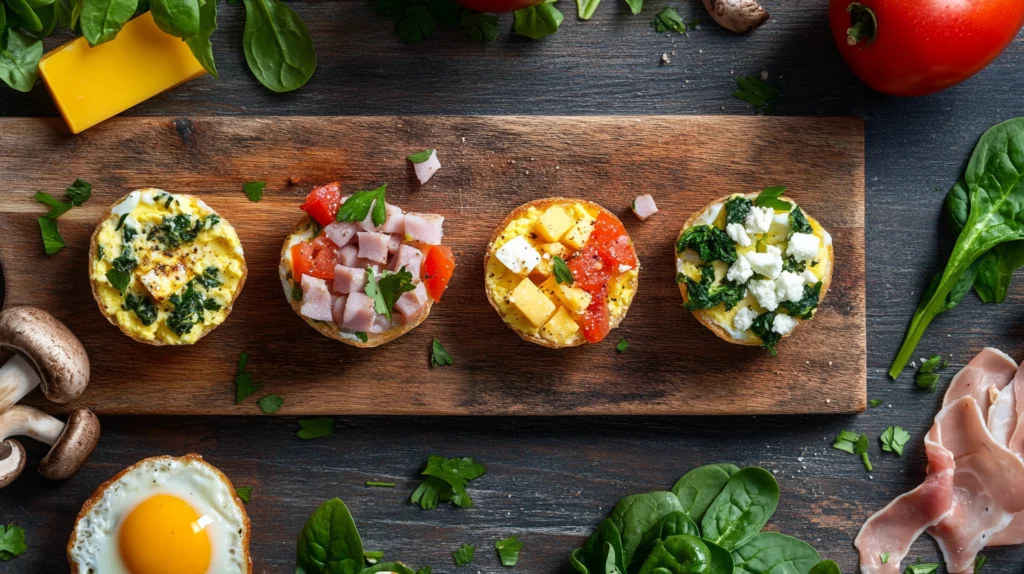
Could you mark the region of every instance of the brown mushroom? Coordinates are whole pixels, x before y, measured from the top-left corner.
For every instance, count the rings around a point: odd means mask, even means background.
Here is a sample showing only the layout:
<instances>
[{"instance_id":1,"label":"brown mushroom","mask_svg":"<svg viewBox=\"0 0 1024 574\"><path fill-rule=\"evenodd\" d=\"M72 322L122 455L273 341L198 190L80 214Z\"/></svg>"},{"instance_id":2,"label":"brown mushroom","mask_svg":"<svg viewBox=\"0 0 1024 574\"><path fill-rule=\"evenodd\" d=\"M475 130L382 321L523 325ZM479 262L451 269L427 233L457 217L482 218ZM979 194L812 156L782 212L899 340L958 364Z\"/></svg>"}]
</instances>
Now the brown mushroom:
<instances>
[{"instance_id":1,"label":"brown mushroom","mask_svg":"<svg viewBox=\"0 0 1024 574\"><path fill-rule=\"evenodd\" d=\"M39 385L46 397L55 403L66 403L79 397L88 385L90 369L87 353L78 338L62 323L45 311L32 307L13 307L0 312L0 346L14 351L15 355L0 368L0 413L8 410Z\"/></svg>"},{"instance_id":2,"label":"brown mushroom","mask_svg":"<svg viewBox=\"0 0 1024 574\"><path fill-rule=\"evenodd\" d=\"M0 443L0 489L4 488L14 481L21 473L24 469L26 462L26 454L23 446L18 441L9 439Z\"/></svg>"},{"instance_id":3,"label":"brown mushroom","mask_svg":"<svg viewBox=\"0 0 1024 574\"><path fill-rule=\"evenodd\" d=\"M750 31L760 26L768 19L769 15L756 0L703 0L703 4L713 19L724 28L737 33L742 33Z\"/></svg>"},{"instance_id":4,"label":"brown mushroom","mask_svg":"<svg viewBox=\"0 0 1024 574\"><path fill-rule=\"evenodd\" d=\"M44 477L55 480L61 480L69 477L77 471L93 451L100 437L100 427L98 419L92 411L83 408L72 410L66 423L32 407L17 405L0 414L0 487L10 483L24 467L24 451L17 441L6 440L13 436L28 436L51 446L49 453L39 462L38 470ZM11 455L4 457L5 447L11 449ZM4 467L10 467L6 474L2 472ZM18 464L18 455L22 460Z\"/></svg>"}]
</instances>

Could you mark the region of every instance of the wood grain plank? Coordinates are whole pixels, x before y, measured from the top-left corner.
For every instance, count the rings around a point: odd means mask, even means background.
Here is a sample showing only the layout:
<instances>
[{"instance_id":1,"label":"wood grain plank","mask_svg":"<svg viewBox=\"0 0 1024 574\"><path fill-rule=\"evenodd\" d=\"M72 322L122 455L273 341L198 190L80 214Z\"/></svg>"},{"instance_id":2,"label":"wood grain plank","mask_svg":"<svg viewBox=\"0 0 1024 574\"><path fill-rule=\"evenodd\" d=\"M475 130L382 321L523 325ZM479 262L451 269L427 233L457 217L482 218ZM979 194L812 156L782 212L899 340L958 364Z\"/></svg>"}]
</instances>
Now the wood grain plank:
<instances>
[{"instance_id":1,"label":"wood grain plank","mask_svg":"<svg viewBox=\"0 0 1024 574\"><path fill-rule=\"evenodd\" d=\"M280 414L701 414L855 412L865 408L866 350L864 283L864 166L862 121L848 118L618 117L418 117L122 118L75 137L65 136L59 123L49 120L3 120L0 136L0 188L0 228L7 230L0 251L7 281L7 305L34 304L50 310L81 336L93 360L93 383L78 404L106 413L253 414L253 406L230 403L236 355L251 352L250 373L286 399ZM407 208L446 214L446 239L454 248L460 263L448 295L425 324L395 342L373 350L356 350L319 336L291 312L275 273L281 241L298 218L297 204L311 185L340 178L349 190L389 182L389 199ZM684 217L718 196L778 184L789 185L792 197L829 229L836 241L837 270L829 296L811 328L802 328L782 346L779 358L719 341L682 310L674 281L672 244ZM250 277L229 321L192 348L152 348L129 341L103 319L92 302L84 269L89 234L106 206L124 193L144 185L200 195L237 227L247 254ZM487 304L482 287L482 255L489 234L512 208L533 199L556 195L596 200L623 217L643 262L638 295L621 329L602 344L557 353L518 340ZM90 180L96 189L92 201L59 220L69 247L54 257L43 255L35 219L42 210L30 198L36 189L60 190L76 176ZM445 167L426 186L418 187L404 155L426 147L437 147ZM646 191L655 194L662 212L644 224L627 215L630 199ZM455 368L427 369L430 337L440 338L456 359ZM269 182L263 201L252 205L239 190L242 182L256 179ZM630 352L619 355L612 350L621 335L631 340ZM62 166L39 174L38 164Z\"/></svg>"}]
</instances>

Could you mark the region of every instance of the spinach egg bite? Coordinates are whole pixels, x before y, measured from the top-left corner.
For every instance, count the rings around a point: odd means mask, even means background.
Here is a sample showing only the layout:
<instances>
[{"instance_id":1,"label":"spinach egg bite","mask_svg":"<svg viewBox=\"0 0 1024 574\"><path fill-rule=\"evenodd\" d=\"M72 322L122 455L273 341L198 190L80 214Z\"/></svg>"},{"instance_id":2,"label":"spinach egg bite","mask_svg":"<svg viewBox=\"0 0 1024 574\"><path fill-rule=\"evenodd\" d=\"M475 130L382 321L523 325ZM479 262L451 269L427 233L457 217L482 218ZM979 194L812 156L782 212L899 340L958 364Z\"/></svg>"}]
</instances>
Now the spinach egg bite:
<instances>
[{"instance_id":1,"label":"spinach egg bite","mask_svg":"<svg viewBox=\"0 0 1024 574\"><path fill-rule=\"evenodd\" d=\"M640 266L633 243L620 220L598 204L580 199L549 198L534 201L517 208L499 226L492 237L485 254L485 288L489 301L505 322L524 340L551 348L560 348L600 342L623 320L637 291Z\"/></svg>"},{"instance_id":2,"label":"spinach egg bite","mask_svg":"<svg viewBox=\"0 0 1024 574\"><path fill-rule=\"evenodd\" d=\"M154 187L131 192L116 202L101 220L92 236L90 247L90 280L93 294L104 316L134 340L153 345L184 345L193 344L225 321L246 280L247 270L241 243L234 228L199 198L189 195L168 193Z\"/></svg>"},{"instance_id":3,"label":"spinach egg bite","mask_svg":"<svg viewBox=\"0 0 1024 574\"><path fill-rule=\"evenodd\" d=\"M675 243L676 279L685 305L699 321L724 340L741 345L761 345L775 355L777 343L784 337L789 336L800 323L812 319L831 283L834 259L831 235L815 220L790 199L781 196L785 188L774 187L757 194L736 194L716 200L687 220Z\"/></svg>"}]
</instances>

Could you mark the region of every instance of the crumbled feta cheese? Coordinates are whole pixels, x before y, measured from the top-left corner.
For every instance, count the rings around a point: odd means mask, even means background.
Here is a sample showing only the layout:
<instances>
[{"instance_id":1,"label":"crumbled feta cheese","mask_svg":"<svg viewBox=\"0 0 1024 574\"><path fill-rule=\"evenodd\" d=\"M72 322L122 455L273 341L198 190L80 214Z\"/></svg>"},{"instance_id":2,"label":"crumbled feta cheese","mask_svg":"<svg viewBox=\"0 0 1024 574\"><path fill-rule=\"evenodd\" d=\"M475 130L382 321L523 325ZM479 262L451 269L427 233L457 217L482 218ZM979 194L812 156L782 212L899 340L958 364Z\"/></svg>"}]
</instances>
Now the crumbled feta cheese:
<instances>
[{"instance_id":1,"label":"crumbled feta cheese","mask_svg":"<svg viewBox=\"0 0 1024 574\"><path fill-rule=\"evenodd\" d=\"M803 288L804 282L800 275L787 271L782 271L780 275L775 282L777 299L781 302L784 301L796 302L801 300L803 296Z\"/></svg>"},{"instance_id":2,"label":"crumbled feta cheese","mask_svg":"<svg viewBox=\"0 0 1024 574\"><path fill-rule=\"evenodd\" d=\"M807 261L811 260L817 255L820 244L820 239L816 236L812 234L798 233L794 233L790 238L786 254L795 258L800 261Z\"/></svg>"},{"instance_id":3,"label":"crumbled feta cheese","mask_svg":"<svg viewBox=\"0 0 1024 574\"><path fill-rule=\"evenodd\" d=\"M805 269L800 275L804 282L809 285L813 285L819 282L819 280L815 274L809 270Z\"/></svg>"},{"instance_id":4,"label":"crumbled feta cheese","mask_svg":"<svg viewBox=\"0 0 1024 574\"><path fill-rule=\"evenodd\" d=\"M786 335L792 332L797 325L797 321L788 315L783 314L779 314L775 316L771 330L781 335Z\"/></svg>"},{"instance_id":5,"label":"crumbled feta cheese","mask_svg":"<svg viewBox=\"0 0 1024 574\"><path fill-rule=\"evenodd\" d=\"M782 270L783 262L780 249L774 246L770 245L766 247L766 253L760 253L752 252L745 255L750 265L754 272L765 276L773 280L779 277Z\"/></svg>"},{"instance_id":6,"label":"crumbled feta cheese","mask_svg":"<svg viewBox=\"0 0 1024 574\"><path fill-rule=\"evenodd\" d=\"M744 221L744 226L747 233L753 235L762 234L768 231L772 223L774 215L774 210L769 207L764 207L752 206L747 216Z\"/></svg>"},{"instance_id":7,"label":"crumbled feta cheese","mask_svg":"<svg viewBox=\"0 0 1024 574\"><path fill-rule=\"evenodd\" d=\"M738 223L731 223L726 226L726 232L729 237L740 246L746 247L751 245L751 240L742 224Z\"/></svg>"},{"instance_id":8,"label":"crumbled feta cheese","mask_svg":"<svg viewBox=\"0 0 1024 574\"><path fill-rule=\"evenodd\" d=\"M774 311L778 306L778 302L776 294L775 285L774 281L770 280L752 280L748 285L749 292L753 295L760 305L769 311Z\"/></svg>"},{"instance_id":9,"label":"crumbled feta cheese","mask_svg":"<svg viewBox=\"0 0 1024 574\"><path fill-rule=\"evenodd\" d=\"M517 236L503 245L497 250L496 255L497 259L511 271L520 275L526 275L532 272L533 270L541 260L541 254L522 236Z\"/></svg>"},{"instance_id":10,"label":"crumbled feta cheese","mask_svg":"<svg viewBox=\"0 0 1024 574\"><path fill-rule=\"evenodd\" d=\"M729 268L726 277L727 280L739 284L745 283L753 275L753 271L745 256L741 254L737 258L737 259Z\"/></svg>"},{"instance_id":11,"label":"crumbled feta cheese","mask_svg":"<svg viewBox=\"0 0 1024 574\"><path fill-rule=\"evenodd\" d=\"M755 319L757 318L758 314L749 307L743 307L738 310L733 320L733 327L739 331L745 331L749 329Z\"/></svg>"}]
</instances>

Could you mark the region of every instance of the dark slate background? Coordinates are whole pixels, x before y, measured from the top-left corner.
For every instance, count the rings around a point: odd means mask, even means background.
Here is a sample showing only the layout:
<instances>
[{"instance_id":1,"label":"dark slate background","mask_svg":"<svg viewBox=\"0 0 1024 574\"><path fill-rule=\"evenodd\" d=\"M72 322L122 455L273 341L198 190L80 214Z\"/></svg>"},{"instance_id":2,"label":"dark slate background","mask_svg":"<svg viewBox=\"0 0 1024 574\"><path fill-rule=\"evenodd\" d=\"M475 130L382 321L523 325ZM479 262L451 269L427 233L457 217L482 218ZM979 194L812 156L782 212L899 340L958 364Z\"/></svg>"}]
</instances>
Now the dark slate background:
<instances>
[{"instance_id":1,"label":"dark slate background","mask_svg":"<svg viewBox=\"0 0 1024 574\"><path fill-rule=\"evenodd\" d=\"M511 15L503 16L501 38L485 46L465 40L456 29L441 30L419 47L402 45L367 1L348 0L293 5L309 25L316 43L319 69L300 91L282 96L264 90L248 73L241 48L243 7L223 5L215 45L221 79L199 79L130 110L129 115L645 114L751 114L750 106L732 97L735 76L767 72L784 93L776 111L781 115L856 115L866 119L869 395L886 403L859 416L711 418L339 418L335 436L310 442L295 439L295 418L105 417L102 442L86 468L65 483L47 484L31 471L0 494L0 520L25 527L30 550L0 567L4 573L66 572L64 548L78 508L94 488L124 467L146 456L199 452L240 485L251 485L252 552L255 572L294 572L295 539L307 515L325 498L341 496L353 512L367 546L415 566L429 564L438 572L454 571L449 553L465 542L478 545L476 562L461 571L500 572L492 541L515 533L526 543L517 572L568 571L567 555L623 494L669 488L680 475L697 464L725 461L763 466L777 473L783 498L770 527L806 539L849 572L857 567L852 541L864 519L896 495L918 484L924 474L923 436L942 397L918 390L908 375L893 383L884 375L922 290L943 256L938 221L944 190L957 179L978 137L992 124L1024 113L1024 44L1019 37L989 68L958 87L925 98L899 99L872 93L847 70L834 47L826 22L826 2L812 0L768 1L771 21L750 35L738 37L716 26L694 0L678 6L685 19L699 14L706 23L687 37L655 34L648 24L664 0L650 0L642 16L630 17L624 4L606 0L591 22L576 22L573 3L558 3L567 20L558 34L539 43L510 35ZM1004 306L984 306L972 294L958 309L934 322L917 355L940 351L957 367L988 344L1024 359L1022 287L1016 284ZM476 509L423 511L406 503L429 453L476 456L489 473L472 484ZM902 460L871 445L875 471L867 474L857 458L828 448L841 428L877 435L890 424L904 425L914 436ZM41 86L27 96L0 89L0 115L53 116L57 112ZM990 550L986 574L1019 572L1024 548ZM910 556L936 560L935 545L923 536ZM398 481L397 489L369 489L364 480ZM32 462L45 452L32 444Z\"/></svg>"}]
</instances>

